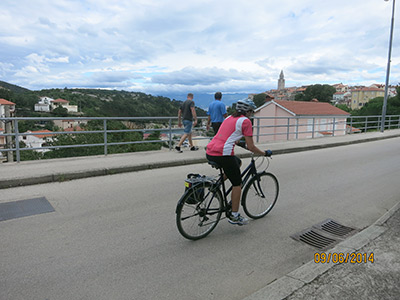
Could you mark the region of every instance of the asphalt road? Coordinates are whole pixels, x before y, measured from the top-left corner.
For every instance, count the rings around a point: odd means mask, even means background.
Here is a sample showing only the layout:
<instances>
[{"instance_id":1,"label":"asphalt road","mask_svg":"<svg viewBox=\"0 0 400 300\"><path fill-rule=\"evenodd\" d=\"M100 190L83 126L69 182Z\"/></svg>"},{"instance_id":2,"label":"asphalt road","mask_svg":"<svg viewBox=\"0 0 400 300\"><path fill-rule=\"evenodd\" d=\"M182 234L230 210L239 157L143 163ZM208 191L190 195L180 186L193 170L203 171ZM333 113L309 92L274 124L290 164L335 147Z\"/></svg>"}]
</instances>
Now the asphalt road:
<instances>
[{"instance_id":1,"label":"asphalt road","mask_svg":"<svg viewBox=\"0 0 400 300\"><path fill-rule=\"evenodd\" d=\"M345 225L362 229L370 225L397 203L400 192L399 178L400 166L400 138L334 148L275 156L269 170L278 177L281 190L277 205L268 216L243 227L234 226L223 220L207 238L194 242L186 240L178 234L175 223L175 206L184 188L183 183L186 174L192 172L215 174L214 170L205 164L154 170L2 190L0 196L0 203L45 196L55 208L55 212L0 222L0 299L236 299L241 299L312 259L316 249L291 239L290 235L329 218L333 219Z\"/></svg>"}]
</instances>

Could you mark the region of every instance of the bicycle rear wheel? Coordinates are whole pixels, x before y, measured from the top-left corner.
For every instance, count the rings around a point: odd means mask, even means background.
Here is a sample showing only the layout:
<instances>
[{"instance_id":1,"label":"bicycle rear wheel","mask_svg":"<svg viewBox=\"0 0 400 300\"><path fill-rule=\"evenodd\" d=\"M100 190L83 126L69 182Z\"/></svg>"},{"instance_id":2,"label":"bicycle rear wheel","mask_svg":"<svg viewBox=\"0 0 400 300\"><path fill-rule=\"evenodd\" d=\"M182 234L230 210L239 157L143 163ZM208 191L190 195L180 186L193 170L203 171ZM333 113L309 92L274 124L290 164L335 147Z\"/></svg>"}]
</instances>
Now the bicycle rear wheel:
<instances>
[{"instance_id":1,"label":"bicycle rear wheel","mask_svg":"<svg viewBox=\"0 0 400 300\"><path fill-rule=\"evenodd\" d=\"M263 217L271 211L277 200L279 192L279 186L277 178L273 174L264 172L252 177L243 189L242 204L243 208L247 216L254 219L258 219Z\"/></svg>"},{"instance_id":2,"label":"bicycle rear wheel","mask_svg":"<svg viewBox=\"0 0 400 300\"><path fill-rule=\"evenodd\" d=\"M219 189L212 188L211 183L205 181L204 183L198 184L187 190L178 203L176 211L176 221L179 232L186 238L191 240L195 240L206 237L216 226L220 220L223 209L223 204L222 195Z\"/></svg>"}]
</instances>

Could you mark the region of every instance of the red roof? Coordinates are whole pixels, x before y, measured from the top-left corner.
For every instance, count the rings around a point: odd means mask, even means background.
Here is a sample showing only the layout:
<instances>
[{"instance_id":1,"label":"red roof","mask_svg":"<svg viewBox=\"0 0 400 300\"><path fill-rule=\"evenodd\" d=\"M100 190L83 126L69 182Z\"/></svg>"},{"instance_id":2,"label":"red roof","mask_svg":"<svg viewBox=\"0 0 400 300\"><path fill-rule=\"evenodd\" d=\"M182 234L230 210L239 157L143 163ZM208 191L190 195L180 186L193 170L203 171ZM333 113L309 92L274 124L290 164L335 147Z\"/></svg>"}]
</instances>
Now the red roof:
<instances>
[{"instance_id":1,"label":"red roof","mask_svg":"<svg viewBox=\"0 0 400 300\"><path fill-rule=\"evenodd\" d=\"M59 99L54 100L53 103L69 103L69 101L59 98Z\"/></svg>"},{"instance_id":2,"label":"red roof","mask_svg":"<svg viewBox=\"0 0 400 300\"><path fill-rule=\"evenodd\" d=\"M34 136L38 137L39 138L50 137L54 135L50 134L45 134L47 133L51 133L52 131L45 129L44 130L34 131L29 131L27 132L34 133L45 133L43 134L35 134Z\"/></svg>"},{"instance_id":3,"label":"red roof","mask_svg":"<svg viewBox=\"0 0 400 300\"><path fill-rule=\"evenodd\" d=\"M350 115L349 113L338 108L334 106L329 103L323 102L317 102L297 101L273 100L266 104L274 103L297 115Z\"/></svg>"},{"instance_id":4,"label":"red roof","mask_svg":"<svg viewBox=\"0 0 400 300\"><path fill-rule=\"evenodd\" d=\"M0 101L0 105L15 105L15 103L9 101L1 98Z\"/></svg>"},{"instance_id":5,"label":"red roof","mask_svg":"<svg viewBox=\"0 0 400 300\"><path fill-rule=\"evenodd\" d=\"M67 132L74 131L83 131L83 129L79 126L75 126L77 127L72 128L70 127L63 130Z\"/></svg>"}]
</instances>

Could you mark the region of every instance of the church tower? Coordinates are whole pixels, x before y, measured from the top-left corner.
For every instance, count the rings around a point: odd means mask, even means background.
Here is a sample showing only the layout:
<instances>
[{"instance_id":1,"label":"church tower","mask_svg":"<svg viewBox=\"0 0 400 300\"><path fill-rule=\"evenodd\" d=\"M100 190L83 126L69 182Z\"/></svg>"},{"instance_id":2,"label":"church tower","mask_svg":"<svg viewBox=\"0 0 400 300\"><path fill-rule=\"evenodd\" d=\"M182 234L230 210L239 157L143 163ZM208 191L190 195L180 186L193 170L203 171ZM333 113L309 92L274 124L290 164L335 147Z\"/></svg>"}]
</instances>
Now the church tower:
<instances>
[{"instance_id":1,"label":"church tower","mask_svg":"<svg viewBox=\"0 0 400 300\"><path fill-rule=\"evenodd\" d=\"M282 69L278 80L278 90L281 90L285 88L285 81L283 71Z\"/></svg>"}]
</instances>

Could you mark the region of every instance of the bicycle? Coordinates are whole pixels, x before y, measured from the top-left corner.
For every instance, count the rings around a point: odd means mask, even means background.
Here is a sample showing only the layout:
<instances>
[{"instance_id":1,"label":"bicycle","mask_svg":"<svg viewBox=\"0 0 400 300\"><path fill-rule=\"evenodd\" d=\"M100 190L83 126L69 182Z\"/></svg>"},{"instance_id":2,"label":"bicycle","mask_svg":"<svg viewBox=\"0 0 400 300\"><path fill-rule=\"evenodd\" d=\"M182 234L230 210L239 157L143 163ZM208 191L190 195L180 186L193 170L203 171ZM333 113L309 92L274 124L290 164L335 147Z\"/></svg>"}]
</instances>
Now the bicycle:
<instances>
[{"instance_id":1,"label":"bicycle","mask_svg":"<svg viewBox=\"0 0 400 300\"><path fill-rule=\"evenodd\" d=\"M197 240L205 237L214 230L221 218L222 213L226 213L223 219L228 218L231 212L231 203L226 199L232 190L232 186L226 191L223 171L221 167L214 162L207 162L219 171L219 176L213 177L196 174L188 174L185 183L185 192L178 202L176 209L176 221L178 229L182 236L191 240ZM250 165L241 173L242 183L244 187L242 191L241 204L246 215L253 219L258 219L263 217L271 211L277 200L279 192L279 184L277 178L272 173L266 172L270 162L268 157L264 157L267 161L267 167L261 172L257 172L256 161L252 153Z\"/></svg>"}]
</instances>

